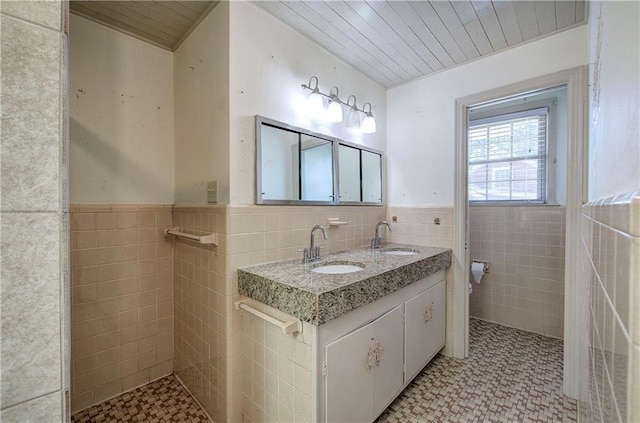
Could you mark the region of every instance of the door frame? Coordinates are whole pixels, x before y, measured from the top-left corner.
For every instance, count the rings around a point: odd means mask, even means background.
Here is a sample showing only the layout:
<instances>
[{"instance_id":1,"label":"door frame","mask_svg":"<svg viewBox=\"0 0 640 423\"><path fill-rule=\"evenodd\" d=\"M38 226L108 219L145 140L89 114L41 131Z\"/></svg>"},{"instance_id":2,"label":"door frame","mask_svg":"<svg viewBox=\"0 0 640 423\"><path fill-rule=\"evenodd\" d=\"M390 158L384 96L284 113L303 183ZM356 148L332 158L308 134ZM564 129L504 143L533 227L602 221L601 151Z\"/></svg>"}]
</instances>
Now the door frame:
<instances>
[{"instance_id":1,"label":"door frame","mask_svg":"<svg viewBox=\"0 0 640 423\"><path fill-rule=\"evenodd\" d=\"M497 99L563 85L567 86L567 188L565 254L564 340L563 391L567 396L584 400L586 382L582 376L588 374L587 291L579 279L580 223L580 208L586 202L587 128L587 81L588 69L585 65L456 99L455 106L455 153L453 247L452 279L453 331L452 349L454 357L467 358L469 353L469 302L468 285L470 268L468 218L469 214L468 195L467 119L469 107Z\"/></svg>"}]
</instances>

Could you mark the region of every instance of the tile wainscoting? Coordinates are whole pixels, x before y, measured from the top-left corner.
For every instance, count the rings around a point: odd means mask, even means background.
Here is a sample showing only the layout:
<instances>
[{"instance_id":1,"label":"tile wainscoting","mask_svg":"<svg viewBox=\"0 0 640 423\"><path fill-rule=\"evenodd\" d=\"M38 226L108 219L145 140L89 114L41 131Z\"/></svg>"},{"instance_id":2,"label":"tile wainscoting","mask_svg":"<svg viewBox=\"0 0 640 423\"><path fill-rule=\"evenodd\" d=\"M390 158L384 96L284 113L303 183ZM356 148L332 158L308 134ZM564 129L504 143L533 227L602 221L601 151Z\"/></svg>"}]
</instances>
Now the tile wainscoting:
<instances>
[{"instance_id":1,"label":"tile wainscoting","mask_svg":"<svg viewBox=\"0 0 640 423\"><path fill-rule=\"evenodd\" d=\"M174 206L174 225L183 230L199 234L214 232L219 234L219 246L206 246L183 240L177 240L174 259L175 297L175 373L186 385L215 421L242 421L243 415L252 421L260 421L276 415L273 398L267 396L269 391L258 391L254 386L263 386L267 370L261 370L249 363L262 363L265 348L243 352L243 345L264 344L264 337L257 334L262 330L252 329L250 317L243 321L241 313L234 309L234 301L238 300L237 267L300 257L299 249L308 247L311 228L317 224L327 225L330 237L326 242L319 234L316 240L327 252L347 249L368 244L373 235L376 223L386 217L386 210L382 207L362 207L226 206L221 205L201 206ZM304 390L299 390L297 406L284 398L275 398L284 405L276 411L283 416L308 416ZM267 369L278 379L289 380L289 368L284 362L283 367ZM328 227L328 218L338 218L348 224L337 227ZM252 368L245 369L243 376L243 364Z\"/></svg>"},{"instance_id":2,"label":"tile wainscoting","mask_svg":"<svg viewBox=\"0 0 640 423\"><path fill-rule=\"evenodd\" d=\"M173 251L171 238L164 235L163 230L172 226L172 205L71 205L71 253L72 315L71 319L72 349L72 411L75 412L158 378L171 374L173 370Z\"/></svg>"},{"instance_id":3,"label":"tile wainscoting","mask_svg":"<svg viewBox=\"0 0 640 423\"><path fill-rule=\"evenodd\" d=\"M589 338L589 370L588 401L580 406L582 421L597 422L640 422L640 352L640 192L633 192L616 197L604 199L584 205L581 214L581 282L589 291L589 310L588 314Z\"/></svg>"},{"instance_id":4,"label":"tile wainscoting","mask_svg":"<svg viewBox=\"0 0 640 423\"><path fill-rule=\"evenodd\" d=\"M470 315L476 317L513 327L558 338L563 338L565 243L565 206L483 206L469 207L470 243L470 256L472 260L489 261L490 271L483 276L480 285L471 280L473 292L470 296Z\"/></svg>"}]
</instances>

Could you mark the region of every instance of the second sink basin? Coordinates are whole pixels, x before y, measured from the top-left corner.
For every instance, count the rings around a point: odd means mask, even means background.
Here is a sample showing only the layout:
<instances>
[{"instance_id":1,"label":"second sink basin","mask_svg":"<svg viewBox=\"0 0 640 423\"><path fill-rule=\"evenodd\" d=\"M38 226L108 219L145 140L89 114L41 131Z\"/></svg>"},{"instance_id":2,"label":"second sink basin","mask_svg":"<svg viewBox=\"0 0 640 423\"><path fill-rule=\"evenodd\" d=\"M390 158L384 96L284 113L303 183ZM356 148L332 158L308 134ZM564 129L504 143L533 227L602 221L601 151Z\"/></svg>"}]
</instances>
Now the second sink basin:
<instances>
[{"instance_id":1,"label":"second sink basin","mask_svg":"<svg viewBox=\"0 0 640 423\"><path fill-rule=\"evenodd\" d=\"M345 274L354 273L360 271L364 269L364 267L358 265L352 264L326 264L326 265L315 267L310 270L315 273L326 274Z\"/></svg>"}]
</instances>

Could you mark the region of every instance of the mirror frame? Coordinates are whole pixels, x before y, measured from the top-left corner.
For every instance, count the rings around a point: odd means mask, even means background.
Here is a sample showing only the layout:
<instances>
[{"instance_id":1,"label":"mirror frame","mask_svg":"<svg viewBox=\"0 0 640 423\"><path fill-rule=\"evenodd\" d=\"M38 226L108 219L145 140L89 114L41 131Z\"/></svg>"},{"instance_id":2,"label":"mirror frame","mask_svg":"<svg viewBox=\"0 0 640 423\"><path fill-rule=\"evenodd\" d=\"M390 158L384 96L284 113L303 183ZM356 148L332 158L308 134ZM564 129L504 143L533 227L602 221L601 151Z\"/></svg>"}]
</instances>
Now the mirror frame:
<instances>
[{"instance_id":1,"label":"mirror frame","mask_svg":"<svg viewBox=\"0 0 640 423\"><path fill-rule=\"evenodd\" d=\"M366 151L375 154L380 155L380 178L381 202L350 201L337 201L341 205L367 205L380 206L384 205L385 178L384 177L384 164L383 160L384 154L380 151L342 140L336 138L336 158L335 177L337 180L339 186L339 146L342 145L360 150L361 151ZM362 154L360 154L360 193L362 197ZM341 197L338 189L338 199Z\"/></svg>"},{"instance_id":2,"label":"mirror frame","mask_svg":"<svg viewBox=\"0 0 640 423\"><path fill-rule=\"evenodd\" d=\"M386 185L384 175L384 152L357 144L345 141L338 138L319 133L271 119L257 115L255 117L256 151L255 164L255 180L256 204L261 205L305 205L312 206L316 205L375 206L384 206L385 202L385 191ZM334 201L295 200L280 200L266 199L262 197L262 165L261 161L262 153L262 146L261 129L262 125L268 126L315 137L332 143L333 163L332 161L333 175L333 183ZM354 201L344 202L340 202L339 177L339 145L344 145L350 147L380 155L381 197L381 202L358 202ZM360 177L360 186L362 186L362 174Z\"/></svg>"}]
</instances>

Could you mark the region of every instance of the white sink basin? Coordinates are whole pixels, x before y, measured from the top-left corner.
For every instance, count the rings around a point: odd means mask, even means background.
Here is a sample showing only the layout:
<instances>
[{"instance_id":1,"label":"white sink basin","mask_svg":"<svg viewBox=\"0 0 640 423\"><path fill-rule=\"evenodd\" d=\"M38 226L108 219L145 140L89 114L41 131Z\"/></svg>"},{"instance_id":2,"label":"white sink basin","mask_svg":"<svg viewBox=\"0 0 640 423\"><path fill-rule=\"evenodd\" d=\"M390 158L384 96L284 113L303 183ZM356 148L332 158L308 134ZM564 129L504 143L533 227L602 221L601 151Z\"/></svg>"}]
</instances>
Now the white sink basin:
<instances>
[{"instance_id":1,"label":"white sink basin","mask_svg":"<svg viewBox=\"0 0 640 423\"><path fill-rule=\"evenodd\" d=\"M335 264L331 265L326 265L317 267L310 270L313 272L323 274L345 274L354 273L363 270L363 267L355 265L341 264Z\"/></svg>"},{"instance_id":2,"label":"white sink basin","mask_svg":"<svg viewBox=\"0 0 640 423\"><path fill-rule=\"evenodd\" d=\"M382 250L381 252L385 254L395 255L402 256L414 255L418 253L418 251L410 249L390 249L386 250Z\"/></svg>"}]
</instances>

